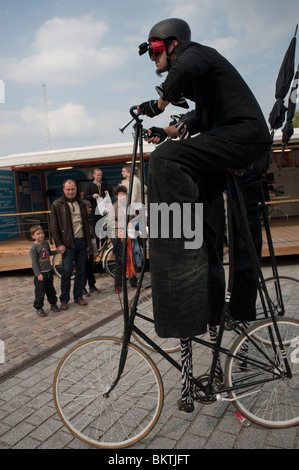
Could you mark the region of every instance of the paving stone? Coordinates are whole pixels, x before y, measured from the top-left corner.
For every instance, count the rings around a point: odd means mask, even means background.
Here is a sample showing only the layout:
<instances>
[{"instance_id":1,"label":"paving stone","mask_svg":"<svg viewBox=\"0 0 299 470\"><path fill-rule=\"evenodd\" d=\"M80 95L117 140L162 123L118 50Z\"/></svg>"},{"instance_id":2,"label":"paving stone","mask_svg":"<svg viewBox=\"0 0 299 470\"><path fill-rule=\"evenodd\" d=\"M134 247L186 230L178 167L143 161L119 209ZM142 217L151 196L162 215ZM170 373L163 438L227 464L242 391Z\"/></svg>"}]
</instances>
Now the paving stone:
<instances>
[{"instance_id":1,"label":"paving stone","mask_svg":"<svg viewBox=\"0 0 299 470\"><path fill-rule=\"evenodd\" d=\"M14 447L14 449L19 449L28 450L37 449L40 444L40 442L27 436L28 437L26 437L18 442Z\"/></svg>"},{"instance_id":2,"label":"paving stone","mask_svg":"<svg viewBox=\"0 0 299 470\"><path fill-rule=\"evenodd\" d=\"M236 444L236 448L241 449L260 449L267 448L266 444L268 431L266 428L259 427L250 425L250 427L242 427L240 435L238 437Z\"/></svg>"},{"instance_id":3,"label":"paving stone","mask_svg":"<svg viewBox=\"0 0 299 470\"><path fill-rule=\"evenodd\" d=\"M33 426L34 430L31 432L30 437L39 440L43 442L45 441L63 426L61 422L56 419L52 418L42 422L42 424L37 427Z\"/></svg>"},{"instance_id":4,"label":"paving stone","mask_svg":"<svg viewBox=\"0 0 299 470\"><path fill-rule=\"evenodd\" d=\"M58 431L58 432L54 434L48 439L39 446L39 449L53 449L51 450L59 449L63 449L68 446L68 445L73 439L72 435L66 433L66 432L62 431Z\"/></svg>"},{"instance_id":5,"label":"paving stone","mask_svg":"<svg viewBox=\"0 0 299 470\"><path fill-rule=\"evenodd\" d=\"M12 428L7 432L1 436L1 442L8 445L13 446L19 442L22 439L35 429L35 427L25 422L23 422Z\"/></svg>"},{"instance_id":6,"label":"paving stone","mask_svg":"<svg viewBox=\"0 0 299 470\"><path fill-rule=\"evenodd\" d=\"M16 425L25 420L31 415L33 414L34 410L31 408L27 406L23 406L19 408L15 412L10 414L3 419L2 422L7 424L12 427L16 426Z\"/></svg>"},{"instance_id":7,"label":"paving stone","mask_svg":"<svg viewBox=\"0 0 299 470\"><path fill-rule=\"evenodd\" d=\"M268 436L267 441L267 445L281 449L293 449L294 447L296 436L296 431L297 431L295 427L291 427L293 428L275 429L271 429Z\"/></svg>"},{"instance_id":8,"label":"paving stone","mask_svg":"<svg viewBox=\"0 0 299 470\"><path fill-rule=\"evenodd\" d=\"M214 431L210 437L204 447L206 449L232 449L236 440L237 439L235 435L229 434L228 432L224 432L216 430Z\"/></svg>"}]
</instances>

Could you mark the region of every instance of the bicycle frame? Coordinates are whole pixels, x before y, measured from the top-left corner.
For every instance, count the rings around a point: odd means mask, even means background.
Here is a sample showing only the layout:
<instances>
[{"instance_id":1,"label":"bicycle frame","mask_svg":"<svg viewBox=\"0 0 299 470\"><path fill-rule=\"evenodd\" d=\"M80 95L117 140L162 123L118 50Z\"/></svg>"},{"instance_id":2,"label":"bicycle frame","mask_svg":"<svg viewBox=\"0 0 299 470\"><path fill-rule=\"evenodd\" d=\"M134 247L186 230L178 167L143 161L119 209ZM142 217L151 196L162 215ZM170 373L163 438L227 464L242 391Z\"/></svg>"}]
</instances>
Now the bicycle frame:
<instances>
[{"instance_id":1,"label":"bicycle frame","mask_svg":"<svg viewBox=\"0 0 299 470\"><path fill-rule=\"evenodd\" d=\"M233 173L227 173L228 202L228 228L230 236L229 255L229 277L224 309L222 315L216 344L209 342L197 337L192 338L193 341L209 348L214 351L208 382L206 386L194 378L190 379L203 393L208 400L216 395L245 387L240 384L233 387L225 387L218 390L213 389L217 360L220 353L242 360L241 356L230 354L229 350L221 346L226 321L229 319L234 324L234 329L237 333L246 335L249 341L254 343L258 350L267 358L268 362L262 363L251 358L249 363L257 366L260 370L269 365L270 358L266 356L258 345L246 332L229 314L229 305L234 279L234 269L232 217L232 190L235 190L237 204L245 231L246 239L248 245L259 294L261 298L265 316L268 317L267 306L269 310L275 333L287 373L289 379L292 375L286 356L274 313L265 283L258 256L252 238L247 218L246 210L242 195ZM136 333L169 362L181 372L182 366L162 349L133 323L136 316L149 320L137 312L137 305L140 294L141 285L145 269L145 261L143 265L140 281L129 312L129 306L126 279L126 259L127 240L126 236L124 240L122 265L123 269L123 310L124 324L123 343L117 377L105 395L106 397L115 388L123 372L126 360L127 348L131 338L132 330ZM144 190L144 178L143 147L142 142L144 135L142 121L135 112L136 107L131 107L130 112L133 119L126 124L124 129L135 119L134 131L135 130L134 146L127 209L131 203L133 178L138 148L140 153L141 185L142 191L142 203L145 203ZM278 379L282 376L276 364L271 362L277 372L273 372L273 379L256 380L252 385L256 385ZM274 338L272 334L272 349L277 350ZM143 256L146 256L145 239L143 239L144 245ZM271 243L271 235L269 230L269 239ZM127 225L129 221L129 215L127 215ZM273 265L277 272L276 264ZM262 207L265 207L262 200Z\"/></svg>"},{"instance_id":2,"label":"bicycle frame","mask_svg":"<svg viewBox=\"0 0 299 470\"><path fill-rule=\"evenodd\" d=\"M129 185L129 190L126 209L126 227L128 227L129 221L129 208L131 204L134 173L137 157L138 149L139 147L140 159L141 185L141 196L143 207L145 207L144 178L143 142L144 135L142 121L135 112L137 108L136 106L130 108L130 112L132 119L127 124L120 129L122 133L125 129L125 128L135 120L134 128L135 134ZM122 272L123 304L123 318L124 322L123 345L120 357L119 367L117 377L106 394L106 397L114 389L118 382L124 369L127 353L127 346L130 341L132 332L132 326L134 322L134 315L130 316L126 278L126 263L127 241L127 230L123 240L122 265ZM136 311L141 288L142 281L145 271L146 249L145 239L143 237L143 264L139 282L134 299L133 304L134 311Z\"/></svg>"},{"instance_id":3,"label":"bicycle frame","mask_svg":"<svg viewBox=\"0 0 299 470\"><path fill-rule=\"evenodd\" d=\"M266 208L264 193L263 187L261 184L261 203L260 203L262 211L263 221L266 234L267 241L270 257L272 268L273 276L275 279L275 284L276 296L278 300L278 303L281 309L279 313L280 316L283 316L285 312L282 294L279 278L277 264L275 256L272 238L270 228L269 219Z\"/></svg>"}]
</instances>

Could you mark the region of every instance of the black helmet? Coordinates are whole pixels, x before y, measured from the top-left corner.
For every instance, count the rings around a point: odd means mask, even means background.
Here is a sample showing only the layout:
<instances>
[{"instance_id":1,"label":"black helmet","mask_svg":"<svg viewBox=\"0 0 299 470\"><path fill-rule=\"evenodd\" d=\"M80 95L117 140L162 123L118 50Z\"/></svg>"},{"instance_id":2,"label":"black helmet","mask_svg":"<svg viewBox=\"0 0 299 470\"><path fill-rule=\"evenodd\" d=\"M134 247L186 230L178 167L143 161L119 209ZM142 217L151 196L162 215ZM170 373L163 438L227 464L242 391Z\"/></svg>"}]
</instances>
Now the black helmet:
<instances>
[{"instance_id":1,"label":"black helmet","mask_svg":"<svg viewBox=\"0 0 299 470\"><path fill-rule=\"evenodd\" d=\"M165 39L170 38L175 38L179 43L191 40L191 31L189 26L184 20L176 18L172 18L161 21L154 26L152 28L149 33L148 40L155 38Z\"/></svg>"}]
</instances>

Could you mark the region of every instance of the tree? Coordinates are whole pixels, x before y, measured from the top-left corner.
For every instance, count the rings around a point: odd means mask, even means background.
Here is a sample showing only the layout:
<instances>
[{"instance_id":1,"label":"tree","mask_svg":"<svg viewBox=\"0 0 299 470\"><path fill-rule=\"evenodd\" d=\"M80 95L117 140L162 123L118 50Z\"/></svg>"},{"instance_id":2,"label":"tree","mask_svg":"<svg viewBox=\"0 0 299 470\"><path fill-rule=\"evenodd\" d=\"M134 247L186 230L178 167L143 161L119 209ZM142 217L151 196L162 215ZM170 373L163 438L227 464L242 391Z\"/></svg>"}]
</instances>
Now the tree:
<instances>
[{"instance_id":1,"label":"tree","mask_svg":"<svg viewBox=\"0 0 299 470\"><path fill-rule=\"evenodd\" d=\"M293 126L294 128L298 128L299 126L299 111L296 111L294 115L293 122Z\"/></svg>"}]
</instances>

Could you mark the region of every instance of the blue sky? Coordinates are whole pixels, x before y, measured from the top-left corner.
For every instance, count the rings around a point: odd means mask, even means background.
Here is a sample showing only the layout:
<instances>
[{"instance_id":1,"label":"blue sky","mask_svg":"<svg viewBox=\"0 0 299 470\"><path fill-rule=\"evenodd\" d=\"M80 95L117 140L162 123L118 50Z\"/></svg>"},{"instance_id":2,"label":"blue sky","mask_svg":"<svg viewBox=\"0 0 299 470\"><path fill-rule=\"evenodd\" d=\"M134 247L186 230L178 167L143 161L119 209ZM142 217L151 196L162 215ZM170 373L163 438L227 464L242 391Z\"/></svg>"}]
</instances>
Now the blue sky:
<instances>
[{"instance_id":1,"label":"blue sky","mask_svg":"<svg viewBox=\"0 0 299 470\"><path fill-rule=\"evenodd\" d=\"M298 0L200 0L57 0L0 0L0 79L5 86L5 102L0 104L0 156L47 149L46 122L43 104L42 84L46 84L49 132L52 149L126 142L132 140L129 128L123 136L118 127L128 121L130 107L158 96L154 87L162 82L155 74L155 66L147 56L138 57L138 45L147 40L148 31L157 22L168 17L181 17L190 24L193 40L214 47L234 64L255 94L267 119L274 102L275 80L285 52L299 22ZM167 125L173 112L178 113L178 108L168 108L164 114L153 120L144 118L144 126ZM297 45L296 66L298 62L298 49Z\"/></svg>"}]
</instances>

